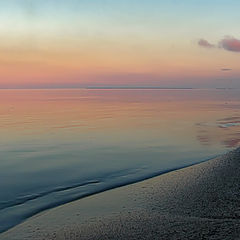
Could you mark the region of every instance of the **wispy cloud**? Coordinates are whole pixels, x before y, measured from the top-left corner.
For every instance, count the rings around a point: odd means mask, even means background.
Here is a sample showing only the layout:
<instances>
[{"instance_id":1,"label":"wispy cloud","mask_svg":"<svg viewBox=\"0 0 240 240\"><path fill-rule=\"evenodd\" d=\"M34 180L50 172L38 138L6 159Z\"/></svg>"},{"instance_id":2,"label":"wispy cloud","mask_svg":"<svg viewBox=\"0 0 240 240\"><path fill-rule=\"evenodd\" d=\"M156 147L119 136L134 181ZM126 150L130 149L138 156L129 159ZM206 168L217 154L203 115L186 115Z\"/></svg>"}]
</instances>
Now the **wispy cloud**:
<instances>
[{"instance_id":1,"label":"wispy cloud","mask_svg":"<svg viewBox=\"0 0 240 240\"><path fill-rule=\"evenodd\" d=\"M221 71L232 71L232 69L230 68L222 68Z\"/></svg>"},{"instance_id":2,"label":"wispy cloud","mask_svg":"<svg viewBox=\"0 0 240 240\"><path fill-rule=\"evenodd\" d=\"M205 48L214 48L215 46L215 45L210 43L206 40L205 39L201 39L198 41L198 45Z\"/></svg>"},{"instance_id":3,"label":"wispy cloud","mask_svg":"<svg viewBox=\"0 0 240 240\"><path fill-rule=\"evenodd\" d=\"M239 52L240 52L240 40L233 37L230 37L228 36L226 37L219 42L219 47L220 47L228 51Z\"/></svg>"},{"instance_id":4,"label":"wispy cloud","mask_svg":"<svg viewBox=\"0 0 240 240\"><path fill-rule=\"evenodd\" d=\"M213 44L208 41L204 39L200 39L198 42L198 45L201 47L208 48L208 49L212 48L216 48L223 49L227 51L238 52L240 52L240 39L235 38L230 36L227 36L218 42L218 44Z\"/></svg>"}]
</instances>

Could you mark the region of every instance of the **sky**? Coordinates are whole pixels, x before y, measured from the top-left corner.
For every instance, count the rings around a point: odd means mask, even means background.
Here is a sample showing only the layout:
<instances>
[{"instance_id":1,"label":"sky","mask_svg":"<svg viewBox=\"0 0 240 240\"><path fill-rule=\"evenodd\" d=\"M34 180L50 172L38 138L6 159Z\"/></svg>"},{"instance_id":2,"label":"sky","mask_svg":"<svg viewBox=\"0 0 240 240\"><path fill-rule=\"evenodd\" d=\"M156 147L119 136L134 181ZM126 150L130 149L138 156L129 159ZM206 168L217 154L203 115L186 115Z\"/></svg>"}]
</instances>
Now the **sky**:
<instances>
[{"instance_id":1,"label":"sky","mask_svg":"<svg viewBox=\"0 0 240 240\"><path fill-rule=\"evenodd\" d=\"M63 88L97 86L125 86L176 87L191 87L210 88L215 87L240 88L240 30L239 26L240 18L239 10L240 4L238 0L172 0L166 1L156 0L17 0L0 1L0 88Z\"/></svg>"}]
</instances>

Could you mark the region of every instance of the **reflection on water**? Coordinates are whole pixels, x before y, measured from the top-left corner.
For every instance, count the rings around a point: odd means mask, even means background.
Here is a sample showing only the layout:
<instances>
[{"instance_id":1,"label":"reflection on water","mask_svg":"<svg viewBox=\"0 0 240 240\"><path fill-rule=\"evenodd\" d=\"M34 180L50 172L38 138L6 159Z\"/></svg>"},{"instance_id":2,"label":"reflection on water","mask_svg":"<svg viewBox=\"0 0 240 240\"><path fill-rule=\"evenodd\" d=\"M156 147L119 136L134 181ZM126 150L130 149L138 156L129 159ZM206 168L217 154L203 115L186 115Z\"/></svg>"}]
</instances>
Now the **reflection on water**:
<instances>
[{"instance_id":1,"label":"reflection on water","mask_svg":"<svg viewBox=\"0 0 240 240\"><path fill-rule=\"evenodd\" d=\"M223 147L230 148L234 148L239 146L240 144L240 117L228 117L230 118L219 119L214 122L202 123L195 124L197 125L198 131L197 138L200 142L202 144L207 146L219 144L223 145Z\"/></svg>"},{"instance_id":2,"label":"reflection on water","mask_svg":"<svg viewBox=\"0 0 240 240\"><path fill-rule=\"evenodd\" d=\"M76 90L0 90L0 144L1 148L0 171L0 187L1 191L0 200L0 231L3 231L42 210L62 204L96 192L137 181L174 169L207 159L211 157L222 153L240 144L240 92L236 90L89 90L80 89Z\"/></svg>"}]
</instances>

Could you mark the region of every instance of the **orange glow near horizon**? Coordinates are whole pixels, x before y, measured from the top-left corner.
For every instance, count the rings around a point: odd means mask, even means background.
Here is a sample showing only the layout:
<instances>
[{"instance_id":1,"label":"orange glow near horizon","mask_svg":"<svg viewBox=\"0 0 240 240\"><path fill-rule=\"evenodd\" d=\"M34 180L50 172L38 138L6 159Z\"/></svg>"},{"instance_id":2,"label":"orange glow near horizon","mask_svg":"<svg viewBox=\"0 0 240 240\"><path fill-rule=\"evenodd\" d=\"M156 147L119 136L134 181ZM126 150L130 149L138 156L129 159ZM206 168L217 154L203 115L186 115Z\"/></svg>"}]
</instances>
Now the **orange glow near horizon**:
<instances>
[{"instance_id":1,"label":"orange glow near horizon","mask_svg":"<svg viewBox=\"0 0 240 240\"><path fill-rule=\"evenodd\" d=\"M19 53L6 53L0 57L0 76L1 78L0 87L19 85L37 85L51 84L55 85L68 84L95 84L118 85L125 84L136 85L140 84L162 86L173 86L189 85L190 87L200 80L204 82L214 79L239 76L236 55L232 64L235 70L230 73L224 73L220 72L221 66L225 66L223 60L227 58L227 53L219 53L223 55L213 62L210 55L208 59L204 54L201 56L189 53L190 54L179 53L179 55L170 56L170 54L163 57L160 55L152 56L146 53L130 52L132 53L112 52L108 52L93 53L89 52L82 55L77 52L57 52ZM118 76L123 78L119 81L113 77ZM136 76L134 79L128 78L129 75ZM144 79L144 75L146 78L141 84L141 78ZM154 81L150 78L154 75Z\"/></svg>"}]
</instances>

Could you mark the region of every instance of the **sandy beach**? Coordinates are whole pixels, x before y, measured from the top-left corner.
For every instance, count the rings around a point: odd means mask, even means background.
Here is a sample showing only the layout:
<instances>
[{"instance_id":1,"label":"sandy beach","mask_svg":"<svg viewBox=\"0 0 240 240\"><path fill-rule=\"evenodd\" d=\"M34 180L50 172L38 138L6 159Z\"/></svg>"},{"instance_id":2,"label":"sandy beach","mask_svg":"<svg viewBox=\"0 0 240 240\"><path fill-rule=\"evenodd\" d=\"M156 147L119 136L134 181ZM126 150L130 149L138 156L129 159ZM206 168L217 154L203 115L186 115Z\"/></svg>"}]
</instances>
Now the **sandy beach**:
<instances>
[{"instance_id":1,"label":"sandy beach","mask_svg":"<svg viewBox=\"0 0 240 240\"><path fill-rule=\"evenodd\" d=\"M239 186L240 178L240 148L222 156L199 164L165 174L159 176L145 181L100 193L41 213L33 217L4 233L0 235L0 240L70 240L87 239L91 240L116 239L228 239L240 239L240 190Z\"/></svg>"}]
</instances>

